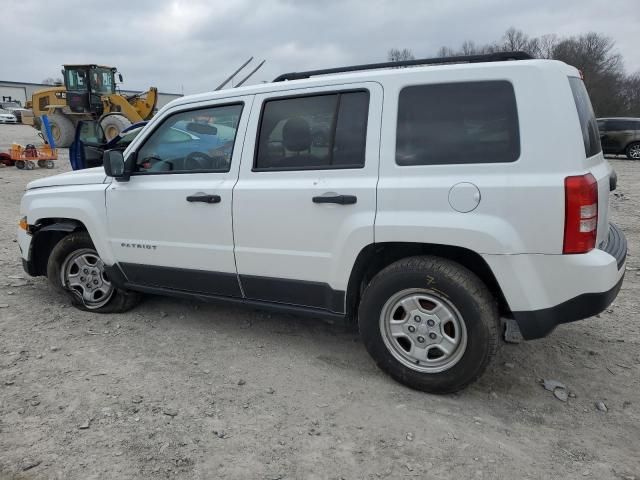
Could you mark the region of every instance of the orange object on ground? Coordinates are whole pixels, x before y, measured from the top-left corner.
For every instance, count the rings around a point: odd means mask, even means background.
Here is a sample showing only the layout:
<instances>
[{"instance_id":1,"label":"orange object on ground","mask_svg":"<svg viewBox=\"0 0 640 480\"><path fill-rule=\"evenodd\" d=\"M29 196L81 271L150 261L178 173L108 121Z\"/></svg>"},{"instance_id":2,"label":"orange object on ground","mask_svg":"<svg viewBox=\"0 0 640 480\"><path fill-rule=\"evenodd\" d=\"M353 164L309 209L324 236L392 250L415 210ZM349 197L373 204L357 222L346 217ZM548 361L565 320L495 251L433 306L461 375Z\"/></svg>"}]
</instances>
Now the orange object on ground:
<instances>
[{"instance_id":1,"label":"orange object on ground","mask_svg":"<svg viewBox=\"0 0 640 480\"><path fill-rule=\"evenodd\" d=\"M25 161L32 160L57 160L58 156L57 149L52 149L50 145L46 145L35 147L30 145L26 147L18 144L13 143L9 151L10 156L12 161L17 161L21 160Z\"/></svg>"}]
</instances>

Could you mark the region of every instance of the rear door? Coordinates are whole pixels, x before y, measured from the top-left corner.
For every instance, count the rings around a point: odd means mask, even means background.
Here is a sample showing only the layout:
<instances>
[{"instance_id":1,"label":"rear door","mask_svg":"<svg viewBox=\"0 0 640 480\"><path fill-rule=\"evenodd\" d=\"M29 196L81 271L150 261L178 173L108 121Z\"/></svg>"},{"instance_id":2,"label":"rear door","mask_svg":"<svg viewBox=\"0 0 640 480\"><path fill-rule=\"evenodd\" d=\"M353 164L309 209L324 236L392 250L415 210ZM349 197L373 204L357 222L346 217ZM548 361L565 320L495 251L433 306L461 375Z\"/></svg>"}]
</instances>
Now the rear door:
<instances>
[{"instance_id":1,"label":"rear door","mask_svg":"<svg viewBox=\"0 0 640 480\"><path fill-rule=\"evenodd\" d=\"M248 129L250 133L244 149L239 180L234 190L233 220L236 259L242 287L246 298L317 308L339 313L344 312L345 294L352 265L361 249L374 241L373 232L378 174L380 126L382 105L382 86L368 82L355 84L263 94L256 97Z\"/></svg>"}]
</instances>

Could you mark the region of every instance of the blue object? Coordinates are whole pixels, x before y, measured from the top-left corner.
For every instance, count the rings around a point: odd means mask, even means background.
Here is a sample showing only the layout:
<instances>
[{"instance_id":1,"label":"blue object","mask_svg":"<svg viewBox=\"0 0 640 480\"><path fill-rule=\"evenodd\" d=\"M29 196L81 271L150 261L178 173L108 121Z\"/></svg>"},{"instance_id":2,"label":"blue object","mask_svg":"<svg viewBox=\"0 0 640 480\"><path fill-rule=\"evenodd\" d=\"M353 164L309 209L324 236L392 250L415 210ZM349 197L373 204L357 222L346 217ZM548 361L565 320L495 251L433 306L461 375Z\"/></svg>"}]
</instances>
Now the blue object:
<instances>
[{"instance_id":1,"label":"blue object","mask_svg":"<svg viewBox=\"0 0 640 480\"><path fill-rule=\"evenodd\" d=\"M47 115L42 115L41 118L42 124L44 127L44 131L46 135L46 140L53 150L54 149L56 148L50 125Z\"/></svg>"},{"instance_id":2,"label":"blue object","mask_svg":"<svg viewBox=\"0 0 640 480\"><path fill-rule=\"evenodd\" d=\"M121 149L129 143L118 145L124 136L134 130L139 130L149 122L145 121L137 122L126 128L118 135L108 142L86 142L82 140L82 132L85 125L89 128L98 129L98 121L79 121L75 131L74 140L69 148L69 158L71 166L73 170L79 170L92 167L87 165L84 147L89 146L96 150L108 150L114 148L120 147ZM100 133L101 137L104 134Z\"/></svg>"}]
</instances>

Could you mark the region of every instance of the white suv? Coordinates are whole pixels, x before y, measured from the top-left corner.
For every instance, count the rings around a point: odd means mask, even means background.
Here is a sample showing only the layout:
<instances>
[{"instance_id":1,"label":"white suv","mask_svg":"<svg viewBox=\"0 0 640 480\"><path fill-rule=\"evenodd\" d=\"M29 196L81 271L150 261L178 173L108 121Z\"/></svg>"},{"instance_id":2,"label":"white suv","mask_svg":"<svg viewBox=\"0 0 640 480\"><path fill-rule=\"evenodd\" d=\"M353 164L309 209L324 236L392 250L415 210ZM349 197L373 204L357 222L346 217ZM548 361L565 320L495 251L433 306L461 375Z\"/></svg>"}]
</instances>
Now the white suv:
<instances>
[{"instance_id":1,"label":"white suv","mask_svg":"<svg viewBox=\"0 0 640 480\"><path fill-rule=\"evenodd\" d=\"M122 312L132 307L142 292L206 300L224 300L320 317L357 320L365 346L383 371L412 388L439 393L456 391L478 378L496 352L504 324L518 327L525 340L546 336L557 324L590 317L605 309L618 294L625 271L626 239L609 221L610 168L602 155L597 126L579 71L561 62L529 59L522 53L370 65L283 75L271 83L184 97L165 106L124 151L107 151L104 166L32 181L21 203L22 220L18 234L25 270L32 275L45 275L81 309L99 312Z\"/></svg>"}]
</instances>

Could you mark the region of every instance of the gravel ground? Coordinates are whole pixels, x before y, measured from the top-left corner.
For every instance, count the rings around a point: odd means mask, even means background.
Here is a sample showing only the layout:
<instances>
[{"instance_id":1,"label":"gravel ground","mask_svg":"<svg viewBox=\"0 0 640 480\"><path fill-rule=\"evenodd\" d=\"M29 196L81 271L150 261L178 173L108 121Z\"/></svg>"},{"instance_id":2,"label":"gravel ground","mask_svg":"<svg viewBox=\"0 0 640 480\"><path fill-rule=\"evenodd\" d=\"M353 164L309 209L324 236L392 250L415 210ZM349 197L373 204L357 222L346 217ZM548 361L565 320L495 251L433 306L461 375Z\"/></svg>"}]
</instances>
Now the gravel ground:
<instances>
[{"instance_id":1,"label":"gravel ground","mask_svg":"<svg viewBox=\"0 0 640 480\"><path fill-rule=\"evenodd\" d=\"M150 297L128 314L103 316L76 311L49 288L45 279L25 277L14 240L20 198L28 180L67 170L66 154L54 170L20 171L14 168L0 168L0 317L0 479L212 479L309 479L412 478L445 479L582 478L640 480L640 329L638 321L640 222L640 162L611 160L619 176L619 188L612 200L613 217L626 233L630 248L626 279L616 303L599 317L559 327L549 338L517 345L504 345L482 380L457 395L433 396L408 390L378 370L353 331L321 322L240 308ZM13 139L24 142L37 140L30 127L0 125L0 150L5 150ZM540 385L541 378L565 383L570 397L564 403ZM597 409L598 401L606 404L606 412Z\"/></svg>"}]
</instances>

